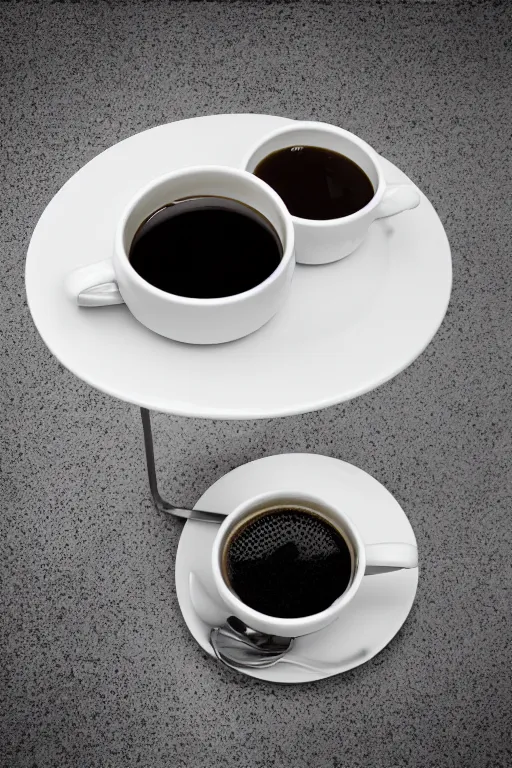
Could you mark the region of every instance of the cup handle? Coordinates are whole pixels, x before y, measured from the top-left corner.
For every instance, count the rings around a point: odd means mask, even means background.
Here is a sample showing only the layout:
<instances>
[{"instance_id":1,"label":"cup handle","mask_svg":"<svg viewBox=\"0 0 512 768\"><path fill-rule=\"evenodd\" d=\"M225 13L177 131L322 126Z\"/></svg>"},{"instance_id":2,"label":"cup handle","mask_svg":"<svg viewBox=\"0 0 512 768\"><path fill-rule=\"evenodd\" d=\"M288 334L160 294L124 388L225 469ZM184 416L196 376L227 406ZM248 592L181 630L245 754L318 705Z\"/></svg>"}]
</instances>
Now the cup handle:
<instances>
[{"instance_id":1,"label":"cup handle","mask_svg":"<svg viewBox=\"0 0 512 768\"><path fill-rule=\"evenodd\" d=\"M411 569L418 566L418 557L417 548L415 545L404 543L380 543L365 546L366 558L366 564L365 575L373 575L403 569Z\"/></svg>"},{"instance_id":2,"label":"cup handle","mask_svg":"<svg viewBox=\"0 0 512 768\"><path fill-rule=\"evenodd\" d=\"M66 277L66 292L79 306L92 307L120 304L125 302L119 290L113 265L111 258L76 269Z\"/></svg>"},{"instance_id":3,"label":"cup handle","mask_svg":"<svg viewBox=\"0 0 512 768\"><path fill-rule=\"evenodd\" d=\"M384 195L376 211L376 218L378 219L395 215L404 211L415 208L420 204L420 196L418 191L412 184L389 184L386 188Z\"/></svg>"}]
</instances>

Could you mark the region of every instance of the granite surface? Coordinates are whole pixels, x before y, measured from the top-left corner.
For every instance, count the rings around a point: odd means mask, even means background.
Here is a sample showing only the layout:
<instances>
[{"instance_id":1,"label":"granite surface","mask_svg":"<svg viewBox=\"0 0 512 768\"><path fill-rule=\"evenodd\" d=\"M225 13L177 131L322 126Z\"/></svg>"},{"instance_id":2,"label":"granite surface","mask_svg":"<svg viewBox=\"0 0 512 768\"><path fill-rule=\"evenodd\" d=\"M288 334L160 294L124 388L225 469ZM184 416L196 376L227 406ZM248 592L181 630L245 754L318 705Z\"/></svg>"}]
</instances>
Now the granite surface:
<instances>
[{"instance_id":1,"label":"granite surface","mask_svg":"<svg viewBox=\"0 0 512 768\"><path fill-rule=\"evenodd\" d=\"M248 2L3 2L0 7L1 222L0 233L1 426L1 598L0 765L10 767L70 766L84 768L189 766L331 768L505 768L511 765L511 412L510 315L512 284L510 245L511 5L504 2ZM24 294L24 260L30 235L45 205L69 177L101 150L134 133L163 122L217 112L259 112L328 121L360 134L420 185L436 207L449 235L454 259L454 292L445 322L425 353L405 372L375 392L317 414L259 422L207 422L155 415L158 461L165 494L188 505L225 472L248 460L279 452L308 451L344 458L376 476L401 502L417 532L422 566L417 601L400 635L373 661L345 675L298 688L263 684L220 668L194 644L182 619L175 598L173 564L181 526L156 514L148 496L138 409L97 393L62 368L45 347L32 324Z\"/></svg>"}]
</instances>

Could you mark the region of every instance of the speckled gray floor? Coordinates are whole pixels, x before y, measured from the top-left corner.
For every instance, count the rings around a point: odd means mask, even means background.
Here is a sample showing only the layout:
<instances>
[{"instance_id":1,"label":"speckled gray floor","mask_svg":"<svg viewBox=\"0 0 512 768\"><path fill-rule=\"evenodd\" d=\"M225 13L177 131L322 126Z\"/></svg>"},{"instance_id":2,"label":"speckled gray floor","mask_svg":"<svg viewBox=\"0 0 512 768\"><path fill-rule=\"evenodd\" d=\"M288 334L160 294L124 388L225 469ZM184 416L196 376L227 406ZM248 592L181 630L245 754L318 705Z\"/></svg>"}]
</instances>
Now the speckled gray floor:
<instances>
[{"instance_id":1,"label":"speckled gray floor","mask_svg":"<svg viewBox=\"0 0 512 768\"><path fill-rule=\"evenodd\" d=\"M263 768L289 766L296 768L505 768L511 765L511 509L510 222L510 6L502 2L110 2L1 3L0 13L2 152L0 255L1 302L2 492L1 539L2 615L1 766L10 766ZM148 498L138 409L95 393L59 366L39 339L24 301L23 268L29 237L45 205L71 174L112 143L153 125L192 116L226 112L262 112L330 121L360 134L422 186L440 213L454 251L454 292L447 318L428 350L402 375L372 394L320 413L278 421L215 423L156 416L157 451L166 494L190 504L221 474L248 460L277 452L310 451L341 457L373 473L401 501L414 526L421 550L422 570L417 602L401 634L372 662L344 676L301 687L279 687L232 675L214 664L190 639L174 595L173 562L181 526L157 516Z\"/></svg>"}]
</instances>

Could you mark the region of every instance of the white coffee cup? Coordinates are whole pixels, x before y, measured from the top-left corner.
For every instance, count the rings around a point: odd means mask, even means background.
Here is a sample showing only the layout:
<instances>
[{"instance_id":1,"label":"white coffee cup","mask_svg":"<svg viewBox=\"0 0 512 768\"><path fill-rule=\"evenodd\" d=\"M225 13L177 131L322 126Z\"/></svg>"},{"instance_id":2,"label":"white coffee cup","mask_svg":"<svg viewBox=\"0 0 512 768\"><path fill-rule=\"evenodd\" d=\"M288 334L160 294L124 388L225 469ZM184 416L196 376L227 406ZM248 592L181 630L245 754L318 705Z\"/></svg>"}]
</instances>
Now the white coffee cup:
<instances>
[{"instance_id":1,"label":"white coffee cup","mask_svg":"<svg viewBox=\"0 0 512 768\"><path fill-rule=\"evenodd\" d=\"M213 344L239 339L257 330L273 317L285 302L291 283L295 264L294 251L294 233L291 218L282 200L268 185L245 171L221 166L201 166L185 168L162 176L154 180L135 195L122 214L116 228L112 258L82 267L69 274L66 281L67 294L79 305L89 307L125 303L137 320L156 333L174 340L197 344ZM128 261L129 249L136 231L149 215L177 199L202 195L227 197L249 205L267 218L276 230L283 248L283 256L277 268L266 280L249 290L239 294L220 298L206 299L189 298L168 293L150 284L139 275Z\"/></svg>"},{"instance_id":2,"label":"white coffee cup","mask_svg":"<svg viewBox=\"0 0 512 768\"><path fill-rule=\"evenodd\" d=\"M296 637L309 634L324 628L340 617L359 589L363 578L384 572L418 567L417 546L407 543L374 543L365 545L357 529L345 511L326 503L315 496L283 491L279 493L269 493L254 497L241 504L225 518L218 531L213 545L212 556L213 579L219 595L231 614L242 620L247 626L265 633L287 637ZM262 614L241 601L230 585L223 566L226 545L231 535L254 516L266 510L284 507L297 507L308 510L330 522L342 535L348 545L352 558L352 572L349 584L335 601L326 609L316 614L297 618L280 618Z\"/></svg>"},{"instance_id":3,"label":"white coffee cup","mask_svg":"<svg viewBox=\"0 0 512 768\"><path fill-rule=\"evenodd\" d=\"M341 218L322 220L306 219L292 216L295 232L296 262L306 264L322 264L336 261L351 254L363 241L372 222L377 219L394 215L417 206L420 201L419 193L412 184L386 184L379 155L366 142L349 132L323 122L300 122L275 130L257 143L246 156L241 167L250 172L254 171L259 162L272 152L292 146L312 146L327 149L344 155L357 164L369 177L375 192L369 203L357 212Z\"/></svg>"}]
</instances>

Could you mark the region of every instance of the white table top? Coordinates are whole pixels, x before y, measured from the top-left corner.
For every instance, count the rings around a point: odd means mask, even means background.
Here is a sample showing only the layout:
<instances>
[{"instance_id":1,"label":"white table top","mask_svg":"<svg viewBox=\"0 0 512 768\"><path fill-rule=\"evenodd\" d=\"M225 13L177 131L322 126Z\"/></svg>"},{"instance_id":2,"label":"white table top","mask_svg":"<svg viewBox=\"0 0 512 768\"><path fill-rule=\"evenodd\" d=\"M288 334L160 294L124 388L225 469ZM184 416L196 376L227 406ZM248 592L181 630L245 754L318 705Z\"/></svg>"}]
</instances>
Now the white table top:
<instances>
[{"instance_id":1,"label":"white table top","mask_svg":"<svg viewBox=\"0 0 512 768\"><path fill-rule=\"evenodd\" d=\"M117 217L136 190L157 175L192 164L221 164L238 166L249 146L288 119L262 115L216 115L163 125L128 138L96 157L70 179L48 205L37 224L29 246L26 268L27 298L34 321L46 345L65 367L95 388L126 401L158 411L205 418L265 418L317 410L370 391L403 370L423 351L438 329L446 311L451 289L451 257L444 229L431 204L423 195L419 208L374 223L363 245L344 261L318 267L297 266L290 297L285 308L261 330L239 341L213 346L185 345L160 337L139 324L124 305L91 309L77 307L63 292L64 275L75 268L110 256ZM391 182L407 181L405 174L384 159L385 178Z\"/></svg>"}]
</instances>

